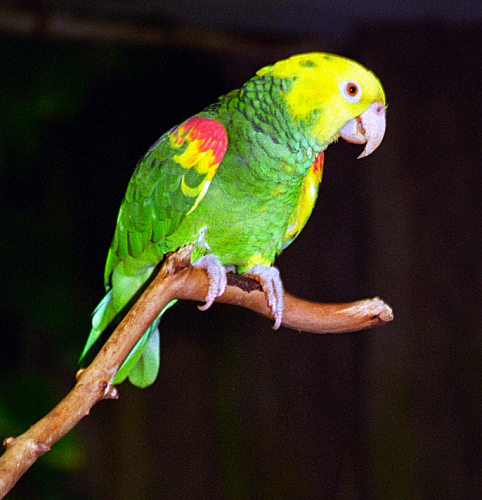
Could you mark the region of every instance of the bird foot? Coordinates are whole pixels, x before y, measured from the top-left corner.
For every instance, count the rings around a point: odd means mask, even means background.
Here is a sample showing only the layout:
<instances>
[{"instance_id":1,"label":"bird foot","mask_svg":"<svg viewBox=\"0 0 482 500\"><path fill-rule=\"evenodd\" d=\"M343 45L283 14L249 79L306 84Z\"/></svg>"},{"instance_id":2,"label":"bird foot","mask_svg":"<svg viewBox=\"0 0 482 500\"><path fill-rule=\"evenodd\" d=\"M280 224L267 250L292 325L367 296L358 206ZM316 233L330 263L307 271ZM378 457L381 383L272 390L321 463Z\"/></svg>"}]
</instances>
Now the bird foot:
<instances>
[{"instance_id":1,"label":"bird foot","mask_svg":"<svg viewBox=\"0 0 482 500\"><path fill-rule=\"evenodd\" d=\"M212 254L208 254L197 259L192 265L197 268L202 269L208 274L209 288L204 300L205 300L205 304L197 307L199 310L204 311L210 307L217 297L221 296L224 292L227 284L226 270L216 256Z\"/></svg>"},{"instance_id":2,"label":"bird foot","mask_svg":"<svg viewBox=\"0 0 482 500\"><path fill-rule=\"evenodd\" d=\"M272 328L276 330L280 327L283 314L284 304L284 294L283 285L280 276L279 270L273 266L270 267L261 265L255 265L250 270L245 272L243 275L251 278L259 282L265 294L271 313L275 320L275 324Z\"/></svg>"}]
</instances>

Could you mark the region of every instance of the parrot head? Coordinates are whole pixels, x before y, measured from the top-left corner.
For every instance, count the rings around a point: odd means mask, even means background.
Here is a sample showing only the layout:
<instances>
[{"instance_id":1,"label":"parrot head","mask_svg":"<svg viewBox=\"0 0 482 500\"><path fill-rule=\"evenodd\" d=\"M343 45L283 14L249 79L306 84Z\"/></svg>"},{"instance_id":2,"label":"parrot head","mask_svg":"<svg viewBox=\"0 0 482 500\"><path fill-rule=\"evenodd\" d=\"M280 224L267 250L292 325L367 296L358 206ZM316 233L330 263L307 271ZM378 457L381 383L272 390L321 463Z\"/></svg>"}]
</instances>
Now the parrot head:
<instances>
[{"instance_id":1,"label":"parrot head","mask_svg":"<svg viewBox=\"0 0 482 500\"><path fill-rule=\"evenodd\" d=\"M332 142L340 137L351 143L365 144L365 148L359 158L369 155L378 147L383 138L385 130L385 95L381 83L373 73L361 65L347 58L324 53L307 53L294 56L261 69L256 73L260 77L268 76L283 80L281 97L285 102L295 124L300 124L323 151Z\"/></svg>"}]
</instances>

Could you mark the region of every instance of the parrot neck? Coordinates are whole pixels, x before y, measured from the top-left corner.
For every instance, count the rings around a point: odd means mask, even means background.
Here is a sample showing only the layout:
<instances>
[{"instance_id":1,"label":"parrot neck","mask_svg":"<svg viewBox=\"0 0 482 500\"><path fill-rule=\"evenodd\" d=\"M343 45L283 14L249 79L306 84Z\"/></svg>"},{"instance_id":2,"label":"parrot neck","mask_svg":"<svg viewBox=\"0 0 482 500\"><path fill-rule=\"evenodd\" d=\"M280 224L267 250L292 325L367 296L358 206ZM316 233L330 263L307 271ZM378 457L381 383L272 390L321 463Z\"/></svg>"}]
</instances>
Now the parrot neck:
<instances>
[{"instance_id":1,"label":"parrot neck","mask_svg":"<svg viewBox=\"0 0 482 500\"><path fill-rule=\"evenodd\" d=\"M243 137L243 141L231 141L228 147L236 155L240 155L253 170L262 178L273 181L273 169L276 169L278 181L297 184L304 178L321 150L320 146L308 133L306 123L299 121L294 121L282 96L284 81L271 78L253 78L238 90L231 92L222 98L220 103L221 107L225 107L228 119L225 125L228 132L228 137Z\"/></svg>"}]
</instances>

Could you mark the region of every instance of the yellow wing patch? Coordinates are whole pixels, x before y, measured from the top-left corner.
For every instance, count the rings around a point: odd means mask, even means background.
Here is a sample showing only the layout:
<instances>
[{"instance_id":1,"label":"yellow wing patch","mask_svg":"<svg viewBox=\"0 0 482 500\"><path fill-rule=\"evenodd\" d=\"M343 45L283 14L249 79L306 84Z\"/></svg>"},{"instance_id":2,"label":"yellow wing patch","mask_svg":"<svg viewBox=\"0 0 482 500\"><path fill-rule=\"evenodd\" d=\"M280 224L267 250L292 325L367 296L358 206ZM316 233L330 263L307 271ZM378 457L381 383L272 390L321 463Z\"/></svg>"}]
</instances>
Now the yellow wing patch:
<instances>
[{"instance_id":1,"label":"yellow wing patch","mask_svg":"<svg viewBox=\"0 0 482 500\"><path fill-rule=\"evenodd\" d=\"M318 188L322 178L324 155L323 150L315 159L312 166L304 178L300 194L295 208L289 222L283 241L283 248L287 247L299 233L303 228L307 221L314 207L318 192Z\"/></svg>"},{"instance_id":2,"label":"yellow wing patch","mask_svg":"<svg viewBox=\"0 0 482 500\"><path fill-rule=\"evenodd\" d=\"M222 124L213 119L196 116L187 121L170 133L169 137L172 148L180 150L179 154L173 155L173 160L187 171L182 177L181 184L181 190L184 196L191 198L197 198L188 213L192 212L198 205L205 195L212 179L226 151L227 145L227 134ZM201 177L200 183L193 186L187 183L188 174L191 169Z\"/></svg>"}]
</instances>

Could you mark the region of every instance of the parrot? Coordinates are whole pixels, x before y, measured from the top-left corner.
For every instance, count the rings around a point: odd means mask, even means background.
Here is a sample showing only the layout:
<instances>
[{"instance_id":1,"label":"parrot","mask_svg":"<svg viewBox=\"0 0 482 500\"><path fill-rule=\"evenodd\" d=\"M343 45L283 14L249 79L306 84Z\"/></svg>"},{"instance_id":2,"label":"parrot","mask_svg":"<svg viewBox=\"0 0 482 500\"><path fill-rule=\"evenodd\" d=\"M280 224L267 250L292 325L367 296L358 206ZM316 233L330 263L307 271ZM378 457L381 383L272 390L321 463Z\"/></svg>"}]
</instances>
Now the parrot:
<instances>
[{"instance_id":1,"label":"parrot","mask_svg":"<svg viewBox=\"0 0 482 500\"><path fill-rule=\"evenodd\" d=\"M169 252L192 245L191 264L207 272L209 286L204 304L198 308L205 311L225 291L228 271L248 276L260 282L277 329L281 325L283 310L283 287L279 271L274 265L275 258L297 237L305 225L314 207L323 173L324 153L327 147L341 137L348 142L365 145L359 158L369 155L381 144L385 131L385 92L379 79L367 68L346 57L320 52L312 52L292 56L262 68L241 87L222 96L214 103L164 134L151 147L139 162L130 180L118 214L114 236L107 256L104 278L106 294L92 314L92 328L80 358L81 365L104 332L114 328L153 278L154 271ZM117 385L127 379L140 389L151 385L157 377L160 364L159 324L162 314L176 302L172 301L152 323L121 366L112 382Z\"/></svg>"}]
</instances>

